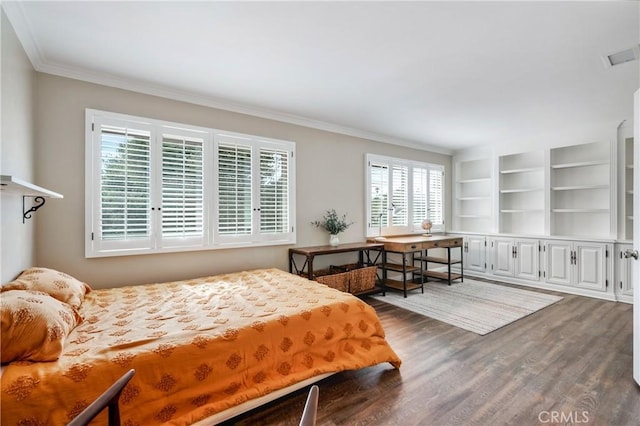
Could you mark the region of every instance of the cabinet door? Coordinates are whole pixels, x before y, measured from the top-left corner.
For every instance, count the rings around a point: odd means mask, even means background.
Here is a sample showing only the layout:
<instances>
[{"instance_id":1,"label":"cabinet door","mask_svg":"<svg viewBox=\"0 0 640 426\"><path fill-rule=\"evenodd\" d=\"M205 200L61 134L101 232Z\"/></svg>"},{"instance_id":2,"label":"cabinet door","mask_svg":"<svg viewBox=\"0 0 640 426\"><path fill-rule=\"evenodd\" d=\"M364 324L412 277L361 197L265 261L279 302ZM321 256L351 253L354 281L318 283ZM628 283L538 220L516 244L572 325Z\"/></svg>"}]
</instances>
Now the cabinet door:
<instances>
[{"instance_id":1,"label":"cabinet door","mask_svg":"<svg viewBox=\"0 0 640 426\"><path fill-rule=\"evenodd\" d=\"M621 295L632 297L633 295L633 278L632 259L623 259L626 263L625 273L624 278L621 289Z\"/></svg>"},{"instance_id":2,"label":"cabinet door","mask_svg":"<svg viewBox=\"0 0 640 426\"><path fill-rule=\"evenodd\" d=\"M632 250L633 246L630 244L616 245L616 281L615 292L617 296L624 296L633 297L633 284L632 263L632 259L623 257L626 250Z\"/></svg>"},{"instance_id":3,"label":"cabinet door","mask_svg":"<svg viewBox=\"0 0 640 426\"><path fill-rule=\"evenodd\" d=\"M545 243L545 261L546 259L545 281L553 284L568 285L572 285L572 278L571 274L572 266L572 244L568 242L556 241L549 241Z\"/></svg>"},{"instance_id":4,"label":"cabinet door","mask_svg":"<svg viewBox=\"0 0 640 426\"><path fill-rule=\"evenodd\" d=\"M494 275L509 276L514 276L514 247L513 240L509 239L497 239L492 240L493 260L492 266Z\"/></svg>"},{"instance_id":5,"label":"cabinet door","mask_svg":"<svg viewBox=\"0 0 640 426\"><path fill-rule=\"evenodd\" d=\"M469 270L481 272L485 271L485 236L469 236L465 238L464 256L465 268Z\"/></svg>"},{"instance_id":6,"label":"cabinet door","mask_svg":"<svg viewBox=\"0 0 640 426\"><path fill-rule=\"evenodd\" d=\"M606 291L606 274L607 276L605 257L606 249L606 245L602 244L584 243L576 243L575 247L576 265L575 263L576 273L576 279L575 284L579 287L602 291Z\"/></svg>"},{"instance_id":7,"label":"cabinet door","mask_svg":"<svg viewBox=\"0 0 640 426\"><path fill-rule=\"evenodd\" d=\"M540 277L539 272L539 242L536 240L516 240L514 244L516 248L515 267L515 276L518 278L538 281Z\"/></svg>"}]
</instances>

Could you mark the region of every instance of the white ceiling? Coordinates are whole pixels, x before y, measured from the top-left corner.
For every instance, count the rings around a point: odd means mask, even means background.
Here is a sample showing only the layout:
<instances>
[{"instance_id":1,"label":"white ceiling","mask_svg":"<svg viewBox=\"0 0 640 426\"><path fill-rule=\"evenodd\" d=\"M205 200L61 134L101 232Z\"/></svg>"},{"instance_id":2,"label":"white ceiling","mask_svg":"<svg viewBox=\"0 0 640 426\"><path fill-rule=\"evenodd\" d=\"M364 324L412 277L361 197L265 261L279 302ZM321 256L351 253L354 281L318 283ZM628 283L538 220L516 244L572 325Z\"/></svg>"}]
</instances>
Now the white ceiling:
<instances>
[{"instance_id":1,"label":"white ceiling","mask_svg":"<svg viewBox=\"0 0 640 426\"><path fill-rule=\"evenodd\" d=\"M601 56L637 45L640 41L640 3L627 1L601 2L278 2L6 2L2 4L36 70L139 91L390 142L422 146L446 152L474 145L516 140L524 134L534 135L600 123L619 122L632 116L632 94L640 85L638 61L606 69Z\"/></svg>"}]
</instances>

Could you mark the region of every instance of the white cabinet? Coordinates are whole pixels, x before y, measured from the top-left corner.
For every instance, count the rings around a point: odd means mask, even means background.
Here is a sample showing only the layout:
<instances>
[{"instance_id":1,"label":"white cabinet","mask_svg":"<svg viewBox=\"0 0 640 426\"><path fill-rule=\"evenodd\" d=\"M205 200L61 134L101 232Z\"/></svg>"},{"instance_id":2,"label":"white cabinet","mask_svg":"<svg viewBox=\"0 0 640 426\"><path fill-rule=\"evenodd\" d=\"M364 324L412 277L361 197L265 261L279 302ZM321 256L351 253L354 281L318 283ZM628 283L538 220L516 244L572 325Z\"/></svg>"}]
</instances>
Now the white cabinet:
<instances>
[{"instance_id":1,"label":"white cabinet","mask_svg":"<svg viewBox=\"0 0 640 426\"><path fill-rule=\"evenodd\" d=\"M571 270L573 266L573 254L572 243L561 241L546 241L543 246L543 250L545 257L545 267L543 273L544 281L552 284L565 285L571 285L572 281Z\"/></svg>"},{"instance_id":2,"label":"white cabinet","mask_svg":"<svg viewBox=\"0 0 640 426\"><path fill-rule=\"evenodd\" d=\"M517 239L498 237L491 239L490 246L492 254L492 259L491 270L494 275L499 276L511 277L533 281L538 281L540 276L539 252L540 248L539 241L532 239Z\"/></svg>"},{"instance_id":3,"label":"white cabinet","mask_svg":"<svg viewBox=\"0 0 640 426\"><path fill-rule=\"evenodd\" d=\"M612 268L609 260L610 244L602 243L581 242L557 240L544 241L545 268L543 274L546 283L579 288L592 291L604 292L608 291L610 273Z\"/></svg>"},{"instance_id":4,"label":"white cabinet","mask_svg":"<svg viewBox=\"0 0 640 426\"><path fill-rule=\"evenodd\" d=\"M469 271L481 272L485 272L486 268L486 236L467 235L464 236L463 249L463 266L465 273Z\"/></svg>"},{"instance_id":5,"label":"white cabinet","mask_svg":"<svg viewBox=\"0 0 640 426\"><path fill-rule=\"evenodd\" d=\"M633 278L632 269L634 260L631 258L626 258L624 253L628 250L633 250L633 244L616 244L615 248L616 256L616 269L615 290L616 300L623 301L629 303L633 303Z\"/></svg>"}]
</instances>

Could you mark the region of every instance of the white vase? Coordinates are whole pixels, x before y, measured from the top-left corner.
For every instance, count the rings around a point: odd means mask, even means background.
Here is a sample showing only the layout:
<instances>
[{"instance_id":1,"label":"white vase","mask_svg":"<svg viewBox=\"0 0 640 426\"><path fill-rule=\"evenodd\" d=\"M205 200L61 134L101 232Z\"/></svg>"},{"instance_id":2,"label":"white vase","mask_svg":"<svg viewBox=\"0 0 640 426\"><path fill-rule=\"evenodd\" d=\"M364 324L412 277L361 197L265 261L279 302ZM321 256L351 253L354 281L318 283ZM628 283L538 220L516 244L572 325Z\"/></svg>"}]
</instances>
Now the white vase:
<instances>
[{"instance_id":1,"label":"white vase","mask_svg":"<svg viewBox=\"0 0 640 426\"><path fill-rule=\"evenodd\" d=\"M339 244L339 239L337 235L335 235L331 234L329 240L329 244L334 247L338 246Z\"/></svg>"}]
</instances>

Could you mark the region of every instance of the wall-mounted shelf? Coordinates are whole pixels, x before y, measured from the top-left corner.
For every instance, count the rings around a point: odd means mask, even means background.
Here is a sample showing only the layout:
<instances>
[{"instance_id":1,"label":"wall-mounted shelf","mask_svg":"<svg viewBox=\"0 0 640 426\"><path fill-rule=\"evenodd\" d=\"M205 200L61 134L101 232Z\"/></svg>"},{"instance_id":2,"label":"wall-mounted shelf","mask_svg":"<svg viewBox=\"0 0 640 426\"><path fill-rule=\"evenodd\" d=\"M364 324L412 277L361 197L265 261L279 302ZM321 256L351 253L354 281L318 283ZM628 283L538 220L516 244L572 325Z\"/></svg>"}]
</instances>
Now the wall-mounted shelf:
<instances>
[{"instance_id":1,"label":"wall-mounted shelf","mask_svg":"<svg viewBox=\"0 0 640 426\"><path fill-rule=\"evenodd\" d=\"M23 202L23 223L32 217L31 213L33 213L45 204L45 198L63 198L63 195L53 191L43 188L10 175L0 175L0 193L22 196ZM36 204L28 209L25 205L25 197L33 198Z\"/></svg>"}]
</instances>

